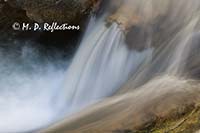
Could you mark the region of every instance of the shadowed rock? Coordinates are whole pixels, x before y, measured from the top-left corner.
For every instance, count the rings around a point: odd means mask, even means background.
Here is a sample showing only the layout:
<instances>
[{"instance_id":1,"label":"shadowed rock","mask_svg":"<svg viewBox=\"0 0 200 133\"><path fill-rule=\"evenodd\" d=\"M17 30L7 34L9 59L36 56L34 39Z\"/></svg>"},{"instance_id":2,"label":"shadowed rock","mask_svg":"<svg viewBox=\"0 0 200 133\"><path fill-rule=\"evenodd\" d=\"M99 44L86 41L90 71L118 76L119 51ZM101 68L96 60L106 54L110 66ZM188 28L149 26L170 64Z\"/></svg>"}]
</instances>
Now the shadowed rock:
<instances>
[{"instance_id":1,"label":"shadowed rock","mask_svg":"<svg viewBox=\"0 0 200 133\"><path fill-rule=\"evenodd\" d=\"M8 0L9 4L15 7L19 7L25 10L28 17L33 20L39 22L60 22L75 23L79 23L82 18L89 14L91 10L93 10L100 0L83 0L79 1L75 0L37 0L32 1L28 0L22 0L18 1L14 0Z\"/></svg>"}]
</instances>

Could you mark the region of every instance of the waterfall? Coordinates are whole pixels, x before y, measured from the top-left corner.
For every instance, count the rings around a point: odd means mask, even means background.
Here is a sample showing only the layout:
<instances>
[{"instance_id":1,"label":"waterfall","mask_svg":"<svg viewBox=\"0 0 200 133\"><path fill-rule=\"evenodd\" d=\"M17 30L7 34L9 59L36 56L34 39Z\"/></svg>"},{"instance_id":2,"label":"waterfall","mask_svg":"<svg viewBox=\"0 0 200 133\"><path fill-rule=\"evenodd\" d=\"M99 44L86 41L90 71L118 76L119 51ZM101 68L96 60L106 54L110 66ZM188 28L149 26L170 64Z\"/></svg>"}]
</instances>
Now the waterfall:
<instances>
[{"instance_id":1,"label":"waterfall","mask_svg":"<svg viewBox=\"0 0 200 133\"><path fill-rule=\"evenodd\" d=\"M111 26L107 27L105 22L105 18L98 19L92 18L81 42L79 48L67 69L58 70L53 65L49 64L43 68L39 64L39 57L35 49L27 46L23 47L19 57L15 62L14 57L16 57L15 53L9 53L11 57L4 58L0 65L0 69L2 78L0 81L1 92L0 99L0 104L1 108L0 113L1 120L0 125L0 132L25 132L34 130L40 128L71 114L114 94L137 70L147 59L151 58L152 53L152 49L147 49L141 52L134 50L129 50L124 39L124 34L116 23L112 24ZM0 57L3 58L5 50ZM20 62L24 62L21 65Z\"/></svg>"},{"instance_id":2,"label":"waterfall","mask_svg":"<svg viewBox=\"0 0 200 133\"><path fill-rule=\"evenodd\" d=\"M199 98L199 90L200 86L199 81L195 76L200 74L199 63L200 65L200 56L199 52L200 48L200 18L199 20L200 2L197 0L183 0L181 1L167 0L165 4L162 0L151 0L151 6L163 10L159 4L166 6L165 15L155 17L152 23L146 23L147 27L149 26L153 29L152 34L151 44L154 48L153 52L150 49L139 52L127 49L124 43L124 36L116 24L114 24L107 29L101 20L95 24L96 27L92 28L93 32L89 32L84 38L78 51L70 67L67 75L73 75L81 78L74 80L73 87L69 87L71 90L69 99L66 101L72 101L71 107L76 109L80 105L85 105L107 96L120 89L114 96L86 109L76 116L64 120L48 128L46 131L93 132L97 131L101 132L114 131L118 131L118 129L124 129L129 128L133 130L136 123L136 132L141 123L145 126L154 123L154 118L161 113L161 117L165 118L165 110L186 107L185 103L193 102ZM151 13L144 11L145 2L141 0L136 0L140 6L139 12L142 12L145 17ZM68 76L65 81L67 87L72 82ZM84 66L77 71L73 71L74 67ZM145 63L146 56L150 56L151 60L147 59ZM131 2L137 6L134 0L128 0ZM95 64L94 68L87 65L91 64ZM84 53L90 48L92 52ZM96 48L99 50L99 54L95 52ZM88 41L87 38L92 38L92 41ZM88 80L87 76L94 78ZM122 66L118 68L118 62ZM91 81L94 84L87 84ZM116 78L116 74L121 78ZM98 80L98 76L103 77ZM129 79L129 74L131 74L131 78ZM97 95L89 95L91 94L99 94ZM103 49L105 44L106 49ZM123 84L128 79L130 80ZM76 86L77 84L82 86Z\"/></svg>"},{"instance_id":3,"label":"waterfall","mask_svg":"<svg viewBox=\"0 0 200 133\"><path fill-rule=\"evenodd\" d=\"M118 24L114 22L110 26L105 22L107 15L100 18L92 17L90 21L78 48L73 58L66 68L59 69L48 62L44 66L40 66L40 58L37 54L37 50L25 46L22 49L20 55L16 55L20 51L4 51L0 48L0 59L1 57L0 68L1 75L0 82L0 132L27 132L39 129L56 122L61 119L75 115L85 109L96 111L104 116L110 114L109 118L116 117L116 114L112 115L113 112L119 112L130 106L131 111L138 110L147 105L153 100L168 93L175 92L191 92L189 88L196 88L187 82L193 77L194 72L199 72L199 41L195 41L200 37L199 2L198 0L188 3L187 0L181 0L184 2L179 2L171 0L163 4L164 10L159 7L158 1L132 0L126 0L134 4L137 13L144 17L144 23L136 25L143 30L140 26L148 27L152 28L150 39L146 39L151 46L138 51L136 49L128 47L125 40L126 37L124 32ZM159 15L155 17L148 16L152 13L157 15L157 12L163 12ZM159 9L154 12L149 11L154 10L154 6ZM70 129L80 125L70 126ZM92 119L99 121L95 116ZM96 115L94 111L92 116ZM22 42L14 42L18 44Z\"/></svg>"},{"instance_id":4,"label":"waterfall","mask_svg":"<svg viewBox=\"0 0 200 133\"><path fill-rule=\"evenodd\" d=\"M104 19L99 19L92 28L90 23L88 27L90 28L86 33L74 58L66 73L65 84L63 92L64 96L62 100L67 102L67 108L73 111L96 102L104 98L113 94L122 86L124 82L128 80L130 77L147 58L147 57L151 57L152 49L148 49L140 52L133 50L129 50L127 46L124 41L124 34L116 23L107 28Z\"/></svg>"}]
</instances>

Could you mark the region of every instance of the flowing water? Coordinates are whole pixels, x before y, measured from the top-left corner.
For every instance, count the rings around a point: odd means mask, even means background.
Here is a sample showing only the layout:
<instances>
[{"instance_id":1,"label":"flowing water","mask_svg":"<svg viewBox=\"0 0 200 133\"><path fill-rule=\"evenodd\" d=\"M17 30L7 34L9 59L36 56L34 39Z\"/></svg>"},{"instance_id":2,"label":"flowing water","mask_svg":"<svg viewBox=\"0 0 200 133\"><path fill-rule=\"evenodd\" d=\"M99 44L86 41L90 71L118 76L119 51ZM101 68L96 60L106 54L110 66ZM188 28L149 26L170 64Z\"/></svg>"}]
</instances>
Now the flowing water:
<instances>
[{"instance_id":1,"label":"flowing water","mask_svg":"<svg viewBox=\"0 0 200 133\"><path fill-rule=\"evenodd\" d=\"M198 54L199 42L195 43L196 39L200 37L199 28L199 2L197 0L193 0L190 4L182 5L187 1L181 2L170 2L173 3L169 11L166 11L165 18L156 24L159 28L153 25L151 29L162 29L152 31L151 47L146 48L140 51L134 49L130 49L125 42L125 34L115 22L110 26L106 26L105 17L94 19L93 17L90 22L78 49L74 57L68 67L60 69L48 62L47 65L41 66L39 61L40 59L37 54L37 50L28 47L24 47L20 52L19 60L13 52L15 51L8 52L0 49L0 59L1 57L0 68L1 75L0 84L0 132L26 132L41 128L67 116L74 114L84 108L116 93L120 89L123 95L113 99L106 104L112 104L124 99L131 99L123 102L128 103L133 100L134 106L138 105L137 101L148 97L148 99L155 97L170 91L178 86L182 88L188 85L186 81L195 68L195 72L197 71L199 58ZM154 2L142 3L146 6L141 6L140 2L136 0L141 15L148 16L150 12L143 11L145 7L151 6L155 4ZM188 59L191 59L191 63L188 65ZM197 52L193 52L192 49L197 49ZM123 85L129 80L129 81L124 87ZM157 91L156 88L163 88ZM156 34L160 39L156 39ZM108 107L103 104L102 107ZM135 88L138 92L133 91ZM151 10L155 8L147 8ZM168 86L172 84L175 86Z\"/></svg>"},{"instance_id":2,"label":"flowing water","mask_svg":"<svg viewBox=\"0 0 200 133\"><path fill-rule=\"evenodd\" d=\"M141 61L139 68L133 71L131 79L117 91L117 89L111 90L111 92L118 91L113 97L106 99L95 106L86 109L79 114L54 125L46 131L73 131L77 132L110 131L113 129L112 127L119 125L123 123L126 128L126 121L128 122L135 121L136 125L139 122L132 117L133 114L139 117L147 116L144 112L150 114L155 110L157 106L162 105L162 100L163 100L164 106L161 107L165 110L165 102L163 99L169 99L172 105L180 104L184 101L185 102L191 101L199 97L199 91L200 57L199 53L200 47L200 14L200 2L196 0L187 1L189 0L167 0L164 2L161 0L152 0L148 1L142 0L127 0L123 2L129 5L133 4L133 12L142 15L143 24L139 26L150 27L151 31L151 46L155 49L143 49L139 56L139 62L134 62L138 58L135 54L133 57L127 59L131 64L132 59L135 67ZM98 33L104 32L105 38L98 38L99 45L104 41L109 40L109 44L112 44L114 37L114 41L118 40L118 30L115 29L115 23L107 30L102 29L95 32L95 28L91 29L94 31L92 39L97 39ZM143 60L143 54L141 54L147 50L152 50L150 58ZM80 93L81 94L85 91L84 87L87 81L80 78L80 80L74 82L79 82L84 86L81 86ZM116 69L107 69L110 67L104 67L103 72L109 70L105 75L109 74L110 70L114 70ZM105 61L103 58L101 65L96 64L95 68L101 68ZM74 95L77 100L82 98L85 96L78 95ZM111 78L102 79L103 83L107 83L107 79L112 82ZM127 72L123 70L123 72L118 74L122 77ZM97 55L91 57L91 64L93 59L98 59ZM88 66L87 73L89 70L91 74L95 73ZM75 105L79 105L79 101L75 101L71 102ZM106 42L106 51L111 49ZM119 85L121 80L118 78L116 80ZM89 89L92 93L97 90ZM85 102L84 100L80 100L81 104ZM79 89L74 93L79 94ZM80 74L86 72L80 70ZM108 55L103 53L102 57ZM104 94L97 91L99 95ZM87 97L92 99L88 93ZM77 57L77 64L80 63ZM133 36L133 40L138 39ZM112 77L114 83L116 79ZM85 64L87 69L88 62ZM99 90L100 90L105 87L100 87ZM132 118L129 119L129 113ZM128 67L127 63L124 67ZM148 119L144 117L142 120ZM134 55L134 46L133 48L133 53ZM127 17L129 15L123 15ZM99 46L98 49L102 49ZM92 79L96 81L96 78ZM107 64L112 61L110 60Z\"/></svg>"},{"instance_id":3,"label":"flowing water","mask_svg":"<svg viewBox=\"0 0 200 133\"><path fill-rule=\"evenodd\" d=\"M94 27L84 38L79 49L76 54L66 74L64 90L63 94L68 94L64 96L64 100L68 102L67 104L73 110L102 99L107 96L109 96L116 92L123 83L129 79L129 78L147 58L147 57L151 57L152 49L147 49L142 52L138 52L133 50L129 50L127 46L124 42L124 37L123 33L120 29L117 24L114 24L108 28L104 25L106 25L103 20L98 20Z\"/></svg>"},{"instance_id":4,"label":"flowing water","mask_svg":"<svg viewBox=\"0 0 200 133\"><path fill-rule=\"evenodd\" d=\"M17 132L28 131L36 129L51 123L65 116L75 112L87 106L115 93L129 78L148 57L151 57L152 49L149 49L142 52L138 52L133 50L129 50L125 44L124 39L124 35L116 23L108 28L102 18L96 22L92 19L84 36L79 48L67 70L61 69L56 69L51 63L43 68L36 64L39 57L35 59L34 56L38 56L32 48L24 47L21 51L19 62L25 62L21 64L14 61L14 57L3 58L4 55L1 56L2 60L0 64L1 78L0 85L1 89L0 102L1 107L0 114L1 119L0 126L0 132ZM26 70L27 65L31 65L31 70Z\"/></svg>"},{"instance_id":5,"label":"flowing water","mask_svg":"<svg viewBox=\"0 0 200 133\"><path fill-rule=\"evenodd\" d=\"M0 71L1 75L0 82L0 116L2 121L0 123L0 132L9 133L14 133L18 132L29 131L51 122L59 112L59 109L54 105L53 101L55 96L64 76L63 74L64 70L57 69L50 63L45 66L41 65L40 58L37 54L37 50L31 47L26 46L21 49L21 53L13 48L11 51L2 48L0 54L1 61L0 64Z\"/></svg>"}]
</instances>

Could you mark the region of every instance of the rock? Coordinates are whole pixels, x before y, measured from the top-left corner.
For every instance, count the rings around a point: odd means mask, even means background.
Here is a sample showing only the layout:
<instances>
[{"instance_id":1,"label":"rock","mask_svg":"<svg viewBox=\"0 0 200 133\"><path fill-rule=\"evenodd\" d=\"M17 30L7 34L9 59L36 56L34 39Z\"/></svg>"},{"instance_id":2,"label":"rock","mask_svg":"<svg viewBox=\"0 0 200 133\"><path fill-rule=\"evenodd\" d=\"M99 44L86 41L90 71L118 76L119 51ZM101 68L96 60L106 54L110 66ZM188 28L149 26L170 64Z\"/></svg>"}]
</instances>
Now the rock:
<instances>
[{"instance_id":1,"label":"rock","mask_svg":"<svg viewBox=\"0 0 200 133\"><path fill-rule=\"evenodd\" d=\"M34 21L42 23L43 22L53 22L75 24L80 24L87 19L82 19L85 17L93 10L97 10L98 5L101 0L83 0L79 1L75 0L41 0L36 0L32 1L28 0L11 0L3 1L5 0L0 0L0 22L1 32L3 28L8 30L12 27L12 23L15 22L34 22Z\"/></svg>"},{"instance_id":2,"label":"rock","mask_svg":"<svg viewBox=\"0 0 200 133\"><path fill-rule=\"evenodd\" d=\"M29 40L33 40L42 45L49 46L59 47L62 49L66 47L66 43L73 41L73 46L76 46L75 42L77 42L73 40L78 40L79 35L84 31L85 27L85 23L89 14L93 11L98 10L98 7L101 0L78 0L80 1L74 0L5 0L0 0L0 33L2 33L0 37L0 41L9 41L18 39ZM21 31L17 31L13 30L12 25L16 22L22 24L23 22L33 24L31 23L38 22L42 23L45 22L54 22L52 21L60 23L67 23L71 25L80 25L81 30L77 31L56 31L52 33L45 32Z\"/></svg>"},{"instance_id":3,"label":"rock","mask_svg":"<svg viewBox=\"0 0 200 133\"><path fill-rule=\"evenodd\" d=\"M16 33L17 32L12 29L12 26L15 21L16 22L22 23L23 22L31 22L31 20L26 16L26 12L23 10L19 8L10 6L7 2L1 1L0 2L0 33L4 33L1 35L1 39L2 38L8 34L11 36L12 35Z\"/></svg>"},{"instance_id":4,"label":"rock","mask_svg":"<svg viewBox=\"0 0 200 133\"><path fill-rule=\"evenodd\" d=\"M109 17L107 21L109 22L107 23L117 22L121 27L124 31L128 30L131 26L136 25L139 23L140 23L140 19L139 17L134 11L132 7L132 4L128 3L123 3L123 4L119 6L121 7L118 7L114 13L110 16ZM114 6L117 7L117 5Z\"/></svg>"},{"instance_id":5,"label":"rock","mask_svg":"<svg viewBox=\"0 0 200 133\"><path fill-rule=\"evenodd\" d=\"M31 19L38 22L57 22L64 23L62 22L73 23L79 23L83 17L84 17L89 14L92 9L97 5L100 0L84 0L80 1L74 0L36 0L32 1L28 0L22 0L18 1L14 0L9 0L8 2L11 6L18 7L26 11L27 16Z\"/></svg>"},{"instance_id":6,"label":"rock","mask_svg":"<svg viewBox=\"0 0 200 133\"><path fill-rule=\"evenodd\" d=\"M0 12L2 12L2 7L3 9L4 4L0 2Z\"/></svg>"}]
</instances>

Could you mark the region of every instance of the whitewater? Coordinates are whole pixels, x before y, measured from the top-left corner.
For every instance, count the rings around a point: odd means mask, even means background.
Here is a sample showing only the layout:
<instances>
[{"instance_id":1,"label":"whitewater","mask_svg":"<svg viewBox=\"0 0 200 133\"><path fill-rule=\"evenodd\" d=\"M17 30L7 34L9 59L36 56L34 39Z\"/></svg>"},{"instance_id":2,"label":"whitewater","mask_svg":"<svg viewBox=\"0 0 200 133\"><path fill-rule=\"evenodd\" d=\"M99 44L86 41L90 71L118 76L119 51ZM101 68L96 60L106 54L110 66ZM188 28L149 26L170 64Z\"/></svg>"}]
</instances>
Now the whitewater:
<instances>
[{"instance_id":1,"label":"whitewater","mask_svg":"<svg viewBox=\"0 0 200 133\"><path fill-rule=\"evenodd\" d=\"M24 46L21 50L21 54L19 60L24 63L15 62L12 56L4 58L5 51L2 51L0 56L1 60L0 67L1 75L0 86L1 90L0 99L0 115L1 119L0 126L0 132L23 132L32 131L48 125L56 121L72 114L113 94L123 85L138 68L144 62L151 58L152 49L148 49L142 52L138 52L133 50L129 50L124 41L124 34L117 24L107 27L103 19L96 20L92 17L85 34L75 55L71 62L65 69L59 69L54 67L51 62L43 67L37 64L35 60L40 60L36 52L33 48ZM24 69L29 65L33 69Z\"/></svg>"}]
</instances>

